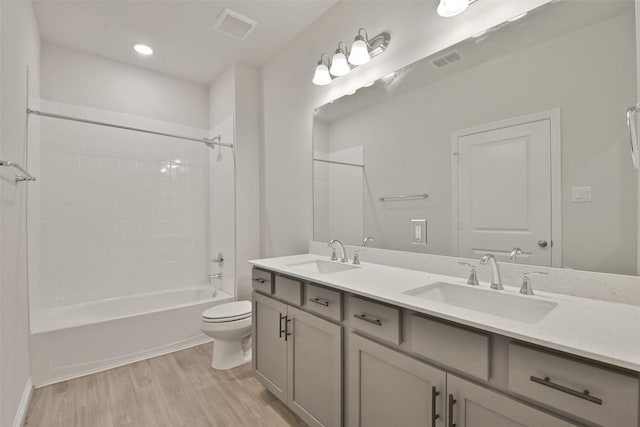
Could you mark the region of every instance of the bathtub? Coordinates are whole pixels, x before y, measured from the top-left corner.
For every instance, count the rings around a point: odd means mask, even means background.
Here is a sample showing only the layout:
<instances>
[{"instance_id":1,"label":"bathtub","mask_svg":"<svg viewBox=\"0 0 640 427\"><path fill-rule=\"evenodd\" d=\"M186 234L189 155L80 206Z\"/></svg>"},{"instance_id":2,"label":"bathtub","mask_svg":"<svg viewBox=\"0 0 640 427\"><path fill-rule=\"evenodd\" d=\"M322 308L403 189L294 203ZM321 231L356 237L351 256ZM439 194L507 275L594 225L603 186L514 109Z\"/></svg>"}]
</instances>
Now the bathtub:
<instances>
[{"instance_id":1,"label":"bathtub","mask_svg":"<svg viewBox=\"0 0 640 427\"><path fill-rule=\"evenodd\" d=\"M200 332L199 323L203 309L232 300L231 295L218 290L213 297L213 290L209 285L147 294L142 294L93 302L83 303L34 311L31 317L31 358L33 383L37 387L89 374L207 342L212 340Z\"/></svg>"}]
</instances>

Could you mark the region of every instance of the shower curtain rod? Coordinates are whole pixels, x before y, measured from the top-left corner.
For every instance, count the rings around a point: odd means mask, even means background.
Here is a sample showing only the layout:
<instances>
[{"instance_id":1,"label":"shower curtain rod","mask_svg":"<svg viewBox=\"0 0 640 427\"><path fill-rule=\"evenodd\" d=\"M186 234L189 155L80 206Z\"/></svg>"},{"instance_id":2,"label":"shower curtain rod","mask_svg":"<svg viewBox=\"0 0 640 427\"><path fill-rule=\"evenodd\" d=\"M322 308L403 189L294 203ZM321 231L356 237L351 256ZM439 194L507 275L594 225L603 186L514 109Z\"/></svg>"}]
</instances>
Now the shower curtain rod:
<instances>
[{"instance_id":1,"label":"shower curtain rod","mask_svg":"<svg viewBox=\"0 0 640 427\"><path fill-rule=\"evenodd\" d=\"M104 122L57 114L44 112L27 108L27 114L32 114L40 116L60 119L109 127L133 131L151 134L185 140L200 142L212 148L216 145L233 148L233 144L221 142L221 136L218 135L210 139L206 138L196 138L184 136L161 132L146 129L127 126Z\"/></svg>"}]
</instances>

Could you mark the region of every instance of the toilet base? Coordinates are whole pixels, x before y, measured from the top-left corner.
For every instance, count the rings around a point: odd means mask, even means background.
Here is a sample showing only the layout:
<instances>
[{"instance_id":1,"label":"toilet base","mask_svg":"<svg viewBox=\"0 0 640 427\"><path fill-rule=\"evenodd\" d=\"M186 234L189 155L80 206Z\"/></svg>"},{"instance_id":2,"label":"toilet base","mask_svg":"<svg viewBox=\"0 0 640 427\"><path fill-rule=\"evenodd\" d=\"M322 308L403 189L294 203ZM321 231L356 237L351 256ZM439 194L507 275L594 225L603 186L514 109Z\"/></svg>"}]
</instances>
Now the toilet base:
<instances>
[{"instance_id":1,"label":"toilet base","mask_svg":"<svg viewBox=\"0 0 640 427\"><path fill-rule=\"evenodd\" d=\"M245 351L243 348L243 340L226 341L218 339L214 339L211 365L213 369L220 370L228 370L242 365L251 361L251 348Z\"/></svg>"}]
</instances>

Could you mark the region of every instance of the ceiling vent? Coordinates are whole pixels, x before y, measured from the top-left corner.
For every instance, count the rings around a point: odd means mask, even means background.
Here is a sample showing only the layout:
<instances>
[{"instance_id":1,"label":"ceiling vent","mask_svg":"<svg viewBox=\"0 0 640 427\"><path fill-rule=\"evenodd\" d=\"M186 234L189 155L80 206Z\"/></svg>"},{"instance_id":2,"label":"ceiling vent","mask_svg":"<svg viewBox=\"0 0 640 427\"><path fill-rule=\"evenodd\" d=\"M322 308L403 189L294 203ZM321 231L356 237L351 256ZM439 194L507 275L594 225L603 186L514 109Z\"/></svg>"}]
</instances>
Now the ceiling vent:
<instances>
[{"instance_id":1,"label":"ceiling vent","mask_svg":"<svg viewBox=\"0 0 640 427\"><path fill-rule=\"evenodd\" d=\"M436 58L431 61L432 65L438 68L441 68L452 63L463 59L463 56L457 51L451 51L444 55Z\"/></svg>"},{"instance_id":2,"label":"ceiling vent","mask_svg":"<svg viewBox=\"0 0 640 427\"><path fill-rule=\"evenodd\" d=\"M258 23L236 12L225 8L216 19L213 25L214 30L239 40L243 40L248 37L258 24Z\"/></svg>"}]
</instances>

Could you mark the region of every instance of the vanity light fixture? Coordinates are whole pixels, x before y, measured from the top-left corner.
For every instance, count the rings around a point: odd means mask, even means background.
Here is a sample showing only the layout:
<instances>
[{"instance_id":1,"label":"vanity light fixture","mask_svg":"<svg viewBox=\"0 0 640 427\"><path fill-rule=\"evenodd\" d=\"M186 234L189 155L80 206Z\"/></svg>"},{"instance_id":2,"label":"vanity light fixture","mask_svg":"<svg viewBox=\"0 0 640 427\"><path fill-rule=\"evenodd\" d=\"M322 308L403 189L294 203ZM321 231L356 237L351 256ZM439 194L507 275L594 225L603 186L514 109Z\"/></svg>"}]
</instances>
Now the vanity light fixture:
<instances>
[{"instance_id":1,"label":"vanity light fixture","mask_svg":"<svg viewBox=\"0 0 640 427\"><path fill-rule=\"evenodd\" d=\"M326 85L330 83L333 78L347 75L351 69L357 66L366 64L374 57L385 51L390 41L390 35L384 31L369 40L366 30L361 28L355 38L350 50L345 42L339 42L335 53L330 60L328 55L323 53L316 66L314 76L312 82L317 85Z\"/></svg>"},{"instance_id":2,"label":"vanity light fixture","mask_svg":"<svg viewBox=\"0 0 640 427\"><path fill-rule=\"evenodd\" d=\"M331 75L338 77L346 75L351 71L350 67L347 60L347 50L345 42L339 42L338 46L332 59L331 64L330 70Z\"/></svg>"},{"instance_id":3,"label":"vanity light fixture","mask_svg":"<svg viewBox=\"0 0 640 427\"><path fill-rule=\"evenodd\" d=\"M313 83L320 86L327 85L332 82L332 78L330 74L328 65L329 61L328 55L322 53L321 58L316 67L313 79Z\"/></svg>"}]
</instances>

